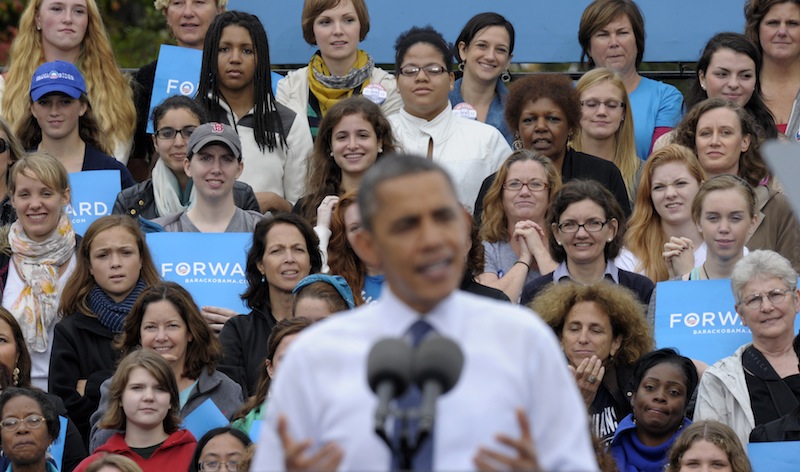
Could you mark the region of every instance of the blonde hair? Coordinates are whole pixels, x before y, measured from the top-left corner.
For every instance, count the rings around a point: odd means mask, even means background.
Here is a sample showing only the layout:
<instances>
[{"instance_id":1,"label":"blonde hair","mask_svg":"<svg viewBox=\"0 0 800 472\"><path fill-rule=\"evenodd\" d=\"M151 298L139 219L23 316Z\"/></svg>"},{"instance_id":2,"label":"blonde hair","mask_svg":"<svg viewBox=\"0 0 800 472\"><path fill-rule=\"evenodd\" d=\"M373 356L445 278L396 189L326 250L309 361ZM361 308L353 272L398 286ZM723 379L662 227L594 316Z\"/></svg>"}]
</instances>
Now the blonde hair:
<instances>
[{"instance_id":1,"label":"blonde hair","mask_svg":"<svg viewBox=\"0 0 800 472\"><path fill-rule=\"evenodd\" d=\"M16 189L16 181L19 175L23 174L27 176L38 180L47 187L60 194L65 195L69 188L69 180L67 171L60 161L46 152L37 151L24 156L12 166L8 192L12 196Z\"/></svg>"},{"instance_id":2,"label":"blonde hair","mask_svg":"<svg viewBox=\"0 0 800 472\"><path fill-rule=\"evenodd\" d=\"M109 137L110 141L127 145L131 139L136 125L136 112L133 101L133 94L129 77L123 75L116 62L108 36L95 0L86 0L88 21L86 32L76 64L85 79L88 95L95 117L103 134ZM30 0L20 18L19 31L11 46L6 81L6 88L2 101L2 108L4 116L13 126L17 127L29 108L29 101L20 98L30 95L30 82L36 68L46 62L41 36L34 23L36 14L44 0Z\"/></svg>"},{"instance_id":3,"label":"blonde hair","mask_svg":"<svg viewBox=\"0 0 800 472\"><path fill-rule=\"evenodd\" d=\"M655 282L664 281L669 278L668 268L662 254L664 245L668 239L661 225L662 221L652 202L652 188L653 174L657 168L669 163L677 163L685 165L690 175L697 180L698 186L706 179L706 175L693 151L687 147L677 144L670 144L653 153L645 163L641 176L632 215L629 221L629 227L625 235L625 245L639 261L636 271L644 270L644 274Z\"/></svg>"},{"instance_id":4,"label":"blonde hair","mask_svg":"<svg viewBox=\"0 0 800 472\"><path fill-rule=\"evenodd\" d=\"M124 456L116 454L106 454L93 462L86 468L86 472L99 472L103 467L107 466L114 467L123 472L142 472L142 469L132 460Z\"/></svg>"},{"instance_id":5,"label":"blonde hair","mask_svg":"<svg viewBox=\"0 0 800 472\"><path fill-rule=\"evenodd\" d=\"M639 168L641 162L636 153L634 134L634 125L629 98L623 81L618 74L606 68L598 68L585 73L578 81L576 87L579 95L594 86L606 82L612 84L618 91L622 99L623 109L622 121L614 136L615 146L613 161L621 172L629 198L633 199L636 192L636 179ZM582 129L574 135L570 146L577 151L582 151Z\"/></svg>"}]
</instances>

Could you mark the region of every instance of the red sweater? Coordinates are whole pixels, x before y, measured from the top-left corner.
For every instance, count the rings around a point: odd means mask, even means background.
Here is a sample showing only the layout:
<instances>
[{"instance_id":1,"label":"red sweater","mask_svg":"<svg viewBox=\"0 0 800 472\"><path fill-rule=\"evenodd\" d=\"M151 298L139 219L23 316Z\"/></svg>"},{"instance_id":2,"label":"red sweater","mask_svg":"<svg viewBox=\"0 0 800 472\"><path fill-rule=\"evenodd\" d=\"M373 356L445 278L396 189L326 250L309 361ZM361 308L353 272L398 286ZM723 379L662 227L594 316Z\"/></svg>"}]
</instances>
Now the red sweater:
<instances>
[{"instance_id":1,"label":"red sweater","mask_svg":"<svg viewBox=\"0 0 800 472\"><path fill-rule=\"evenodd\" d=\"M192 433L187 430L179 430L169 436L159 448L153 453L149 459L145 459L131 450L124 440L124 434L116 433L104 444L96 449L94 453L85 459L75 468L73 472L84 472L91 463L108 454L118 454L131 459L145 472L181 471L188 470L197 442Z\"/></svg>"}]
</instances>

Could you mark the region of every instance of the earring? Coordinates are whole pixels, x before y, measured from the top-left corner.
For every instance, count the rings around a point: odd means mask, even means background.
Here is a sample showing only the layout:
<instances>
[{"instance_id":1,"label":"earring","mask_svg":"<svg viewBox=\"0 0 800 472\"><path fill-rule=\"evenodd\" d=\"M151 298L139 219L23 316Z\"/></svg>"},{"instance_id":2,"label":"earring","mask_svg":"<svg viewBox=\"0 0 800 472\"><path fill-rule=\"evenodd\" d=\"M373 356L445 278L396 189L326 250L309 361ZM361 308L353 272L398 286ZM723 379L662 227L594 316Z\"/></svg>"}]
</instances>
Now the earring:
<instances>
[{"instance_id":1,"label":"earring","mask_svg":"<svg viewBox=\"0 0 800 472\"><path fill-rule=\"evenodd\" d=\"M506 84L510 82L512 78L511 75L508 70L504 70L500 76L500 79Z\"/></svg>"},{"instance_id":2,"label":"earring","mask_svg":"<svg viewBox=\"0 0 800 472\"><path fill-rule=\"evenodd\" d=\"M521 139L518 134L515 134L515 139L512 144L513 150L518 151L518 150L522 150L524 147L524 145Z\"/></svg>"},{"instance_id":3,"label":"earring","mask_svg":"<svg viewBox=\"0 0 800 472\"><path fill-rule=\"evenodd\" d=\"M702 90L704 90L705 92L706 88L705 84L700 83L702 84L700 84Z\"/></svg>"},{"instance_id":4,"label":"earring","mask_svg":"<svg viewBox=\"0 0 800 472\"><path fill-rule=\"evenodd\" d=\"M18 367L16 366L15 365L13 372L13 384L14 386L18 386L19 382L20 371Z\"/></svg>"},{"instance_id":5,"label":"earring","mask_svg":"<svg viewBox=\"0 0 800 472\"><path fill-rule=\"evenodd\" d=\"M558 246L562 246L563 245L562 242L557 240L556 243L557 241Z\"/></svg>"},{"instance_id":6,"label":"earring","mask_svg":"<svg viewBox=\"0 0 800 472\"><path fill-rule=\"evenodd\" d=\"M41 31L41 26L37 25L36 24L36 29L37 31Z\"/></svg>"},{"instance_id":7,"label":"earring","mask_svg":"<svg viewBox=\"0 0 800 472\"><path fill-rule=\"evenodd\" d=\"M610 238L607 240L610 244L613 240L613 238Z\"/></svg>"},{"instance_id":8,"label":"earring","mask_svg":"<svg viewBox=\"0 0 800 472\"><path fill-rule=\"evenodd\" d=\"M329 153L330 157L334 157L334 153L332 151L330 152Z\"/></svg>"},{"instance_id":9,"label":"earring","mask_svg":"<svg viewBox=\"0 0 800 472\"><path fill-rule=\"evenodd\" d=\"M463 61L458 63L457 68L460 72L463 72L464 70L464 65L465 63Z\"/></svg>"},{"instance_id":10,"label":"earring","mask_svg":"<svg viewBox=\"0 0 800 472\"><path fill-rule=\"evenodd\" d=\"M379 147L378 152L379 154L383 152L383 148L381 147Z\"/></svg>"}]
</instances>

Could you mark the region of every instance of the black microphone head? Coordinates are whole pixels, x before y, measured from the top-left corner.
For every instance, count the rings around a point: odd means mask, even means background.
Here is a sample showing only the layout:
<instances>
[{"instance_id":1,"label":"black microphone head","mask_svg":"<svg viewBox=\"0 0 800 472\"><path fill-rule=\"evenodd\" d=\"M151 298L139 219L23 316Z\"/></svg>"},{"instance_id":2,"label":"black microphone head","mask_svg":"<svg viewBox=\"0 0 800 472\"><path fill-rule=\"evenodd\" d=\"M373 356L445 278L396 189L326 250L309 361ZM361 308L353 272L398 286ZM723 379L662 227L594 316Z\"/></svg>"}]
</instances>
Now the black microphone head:
<instances>
[{"instance_id":1,"label":"black microphone head","mask_svg":"<svg viewBox=\"0 0 800 472\"><path fill-rule=\"evenodd\" d=\"M367 362L367 372L368 382L373 392L377 393L378 386L387 380L393 384L395 396L400 396L404 392L411 380L412 366L412 351L409 344L398 338L386 338L379 341L371 348Z\"/></svg>"},{"instance_id":2,"label":"black microphone head","mask_svg":"<svg viewBox=\"0 0 800 472\"><path fill-rule=\"evenodd\" d=\"M413 381L422 388L426 381L433 380L439 383L444 394L454 387L458 381L463 367L464 359L463 353L458 344L449 338L435 336L429 338L422 342L414 353L413 362Z\"/></svg>"}]
</instances>

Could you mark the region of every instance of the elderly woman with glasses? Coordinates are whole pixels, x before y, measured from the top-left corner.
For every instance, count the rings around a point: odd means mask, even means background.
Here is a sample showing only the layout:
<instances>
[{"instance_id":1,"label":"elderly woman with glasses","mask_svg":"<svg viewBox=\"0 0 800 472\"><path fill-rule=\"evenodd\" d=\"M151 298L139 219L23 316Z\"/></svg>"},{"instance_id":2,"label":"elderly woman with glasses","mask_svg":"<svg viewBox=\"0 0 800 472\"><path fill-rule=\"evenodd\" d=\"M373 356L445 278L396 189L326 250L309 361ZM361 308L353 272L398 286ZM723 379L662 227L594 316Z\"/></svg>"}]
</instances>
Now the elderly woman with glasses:
<instances>
[{"instance_id":1,"label":"elderly woman with glasses","mask_svg":"<svg viewBox=\"0 0 800 472\"><path fill-rule=\"evenodd\" d=\"M695 419L714 419L726 424L734 430L743 444L747 445L750 432L758 425L772 421L790 412L797 404L800 397L800 373L797 354L793 351L794 321L800 307L800 292L797 288L798 275L788 260L776 252L765 250L755 250L736 263L731 278L736 310L745 326L750 328L753 342L741 346L732 355L717 362L706 370L698 390Z\"/></svg>"}]
</instances>

